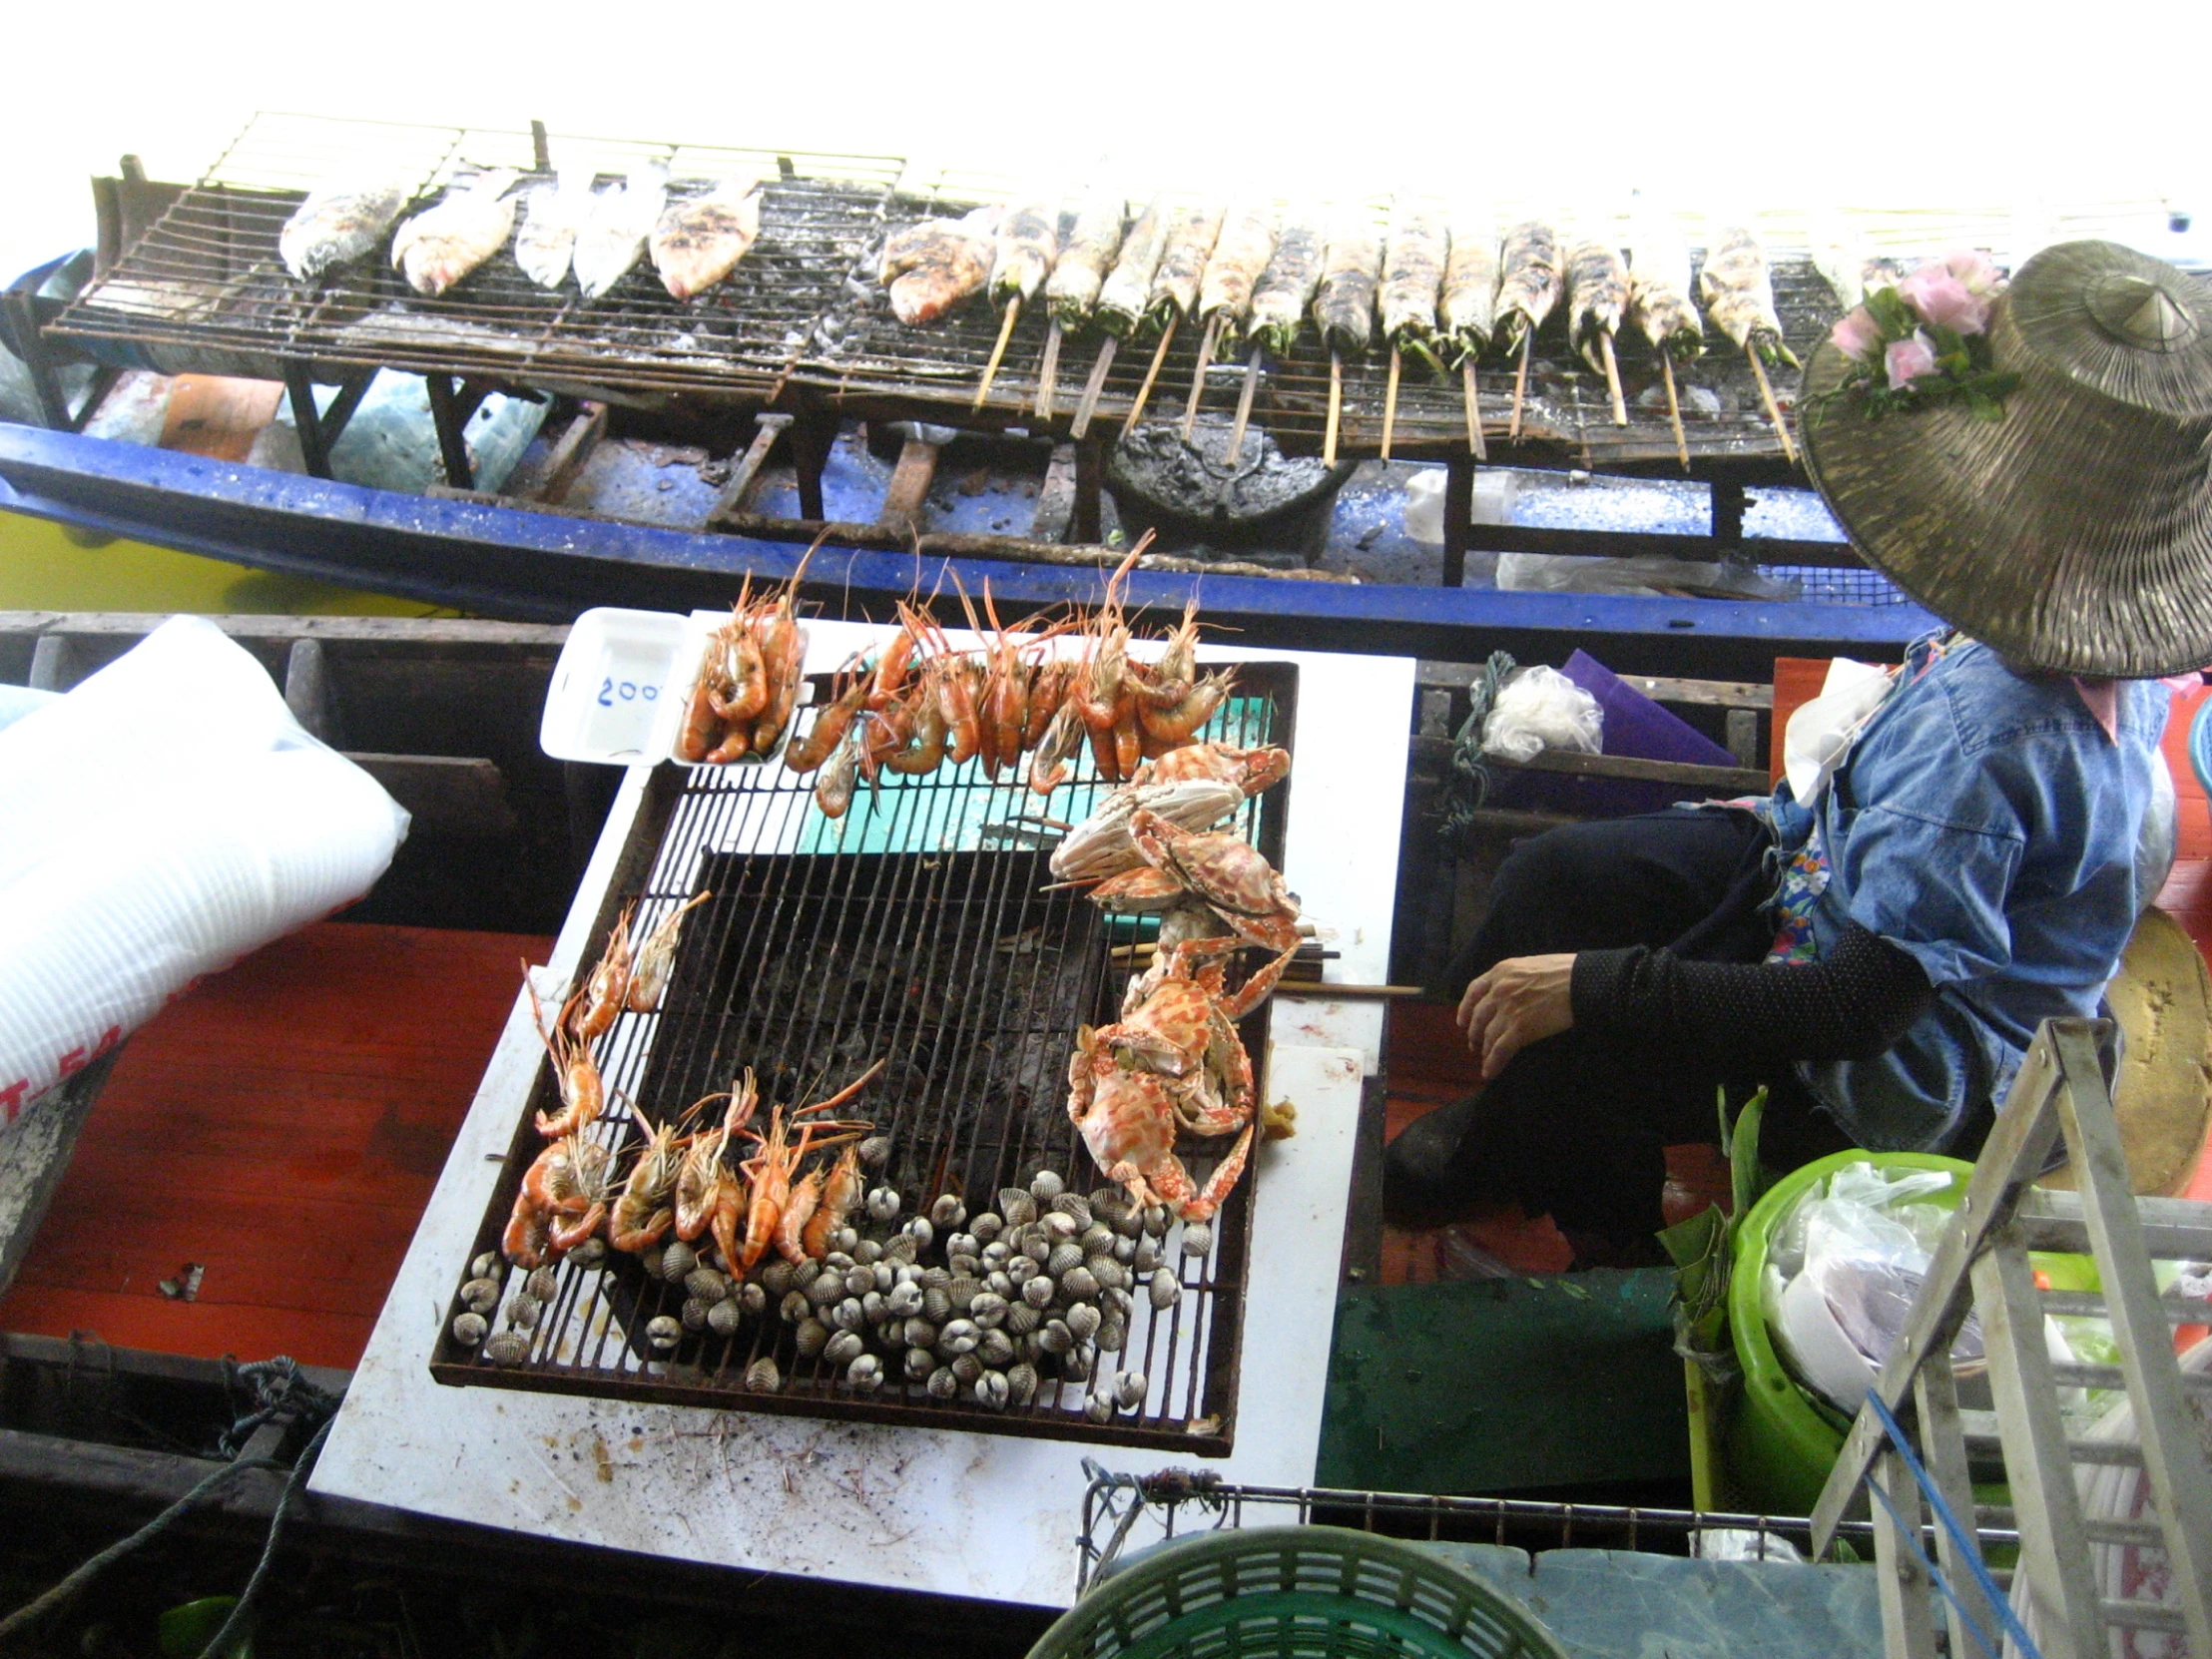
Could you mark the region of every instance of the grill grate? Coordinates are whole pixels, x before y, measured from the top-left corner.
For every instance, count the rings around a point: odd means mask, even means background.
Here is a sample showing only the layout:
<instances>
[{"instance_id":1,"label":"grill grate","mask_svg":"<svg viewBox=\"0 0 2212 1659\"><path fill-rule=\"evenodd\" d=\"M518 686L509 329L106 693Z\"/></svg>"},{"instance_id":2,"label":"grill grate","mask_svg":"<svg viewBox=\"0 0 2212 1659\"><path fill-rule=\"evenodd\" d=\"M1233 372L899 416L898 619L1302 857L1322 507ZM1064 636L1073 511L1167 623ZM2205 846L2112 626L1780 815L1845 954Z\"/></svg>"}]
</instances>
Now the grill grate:
<instances>
[{"instance_id":1,"label":"grill grate","mask_svg":"<svg viewBox=\"0 0 2212 1659\"><path fill-rule=\"evenodd\" d=\"M747 173L767 179L761 238L728 279L689 305L669 298L645 257L603 297L586 301L569 278L557 291L538 287L512 262L512 244L437 299L415 294L383 257L368 257L310 286L294 282L276 255L278 233L308 190L329 180L389 177L411 182L419 212L459 173L478 167L517 168L523 189L548 180L530 134L262 114L108 274L85 290L51 327L57 333L189 350L191 363L278 377L284 359L341 368L375 364L431 373L466 373L560 388L564 381L645 391L688 390L773 397L805 346L818 317L838 300L844 271L880 236L883 207L903 164L894 159L550 136L545 153L555 167L592 165L602 186L647 159L669 164L672 200L703 193L721 178Z\"/></svg>"},{"instance_id":2,"label":"grill grate","mask_svg":"<svg viewBox=\"0 0 2212 1659\"><path fill-rule=\"evenodd\" d=\"M1049 1167L1080 1193L1104 1185L1065 1113L1066 1066L1078 1024L1115 1018L1123 982L1109 948L1138 935L1140 918L1105 914L1073 891L1044 892L1053 837L1035 822L1039 800L1013 775L989 785L972 762L918 779L890 779L871 807L864 792L840 822L821 817L808 786L780 766L659 772L598 927L595 944L630 897L645 929L697 892L714 894L689 919L661 1012L621 1016L598 1048L609 1097L636 1099L656 1124L754 1066L766 1107L825 1098L880 1058L886 1069L847 1109L891 1136L892 1158L877 1179L900 1189L905 1217L945 1190L967 1194L971 1210L993 1208L995 1191ZM565 1262L522 1364L500 1367L442 1334L431 1369L443 1381L1153 1445L1224 1456L1232 1447L1254 1178L1249 1170L1217 1217L1209 1256L1182 1256L1171 1228L1167 1259L1184 1281L1181 1300L1159 1312L1139 1293L1122 1355L1098 1368L1142 1371L1150 1385L1142 1410L1100 1428L1082 1414L1092 1384L1043 1385L1034 1403L997 1412L931 1397L888 1365L880 1392L858 1394L822 1361L800 1361L774 1307L729 1337L695 1334L665 1357L646 1346L646 1323L680 1312L685 1290L648 1278L638 1257L613 1255L598 1269ZM1290 743L1297 671L1284 665L1243 666L1234 698L1206 735L1243 746ZM556 1104L551 1077L542 1069L471 1254L495 1250L523 1172L542 1146L529 1117ZM1279 863L1287 785L1246 806L1242 830ZM1087 761L1043 809L1072 822L1104 791ZM776 1359L785 1382L773 1394L745 1390L747 1367L765 1355ZM636 1125L613 1109L592 1132L610 1146L635 1145ZM1241 1028L1265 1089L1266 1008ZM1202 1183L1216 1159L1186 1148L1185 1164Z\"/></svg>"}]
</instances>

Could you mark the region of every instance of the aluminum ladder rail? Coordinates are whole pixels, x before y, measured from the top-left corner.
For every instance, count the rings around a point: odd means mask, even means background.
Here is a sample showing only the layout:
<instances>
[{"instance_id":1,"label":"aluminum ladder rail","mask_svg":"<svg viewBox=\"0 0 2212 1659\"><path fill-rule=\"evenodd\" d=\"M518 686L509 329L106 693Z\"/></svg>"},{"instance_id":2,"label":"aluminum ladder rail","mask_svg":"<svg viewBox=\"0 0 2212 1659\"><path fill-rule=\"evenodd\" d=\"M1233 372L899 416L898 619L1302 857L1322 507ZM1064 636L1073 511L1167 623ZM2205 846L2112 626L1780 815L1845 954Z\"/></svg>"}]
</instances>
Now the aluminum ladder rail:
<instances>
[{"instance_id":1,"label":"aluminum ladder rail","mask_svg":"<svg viewBox=\"0 0 2212 1659\"><path fill-rule=\"evenodd\" d=\"M2002 1446L2021 1552L2045 1659L2104 1659L2110 1626L2148 1627L2181 1636L2194 1659L2212 1658L2212 1470L2184 1392L2212 1387L2212 1379L2182 1377L2173 1347L2174 1325L2207 1320L2208 1304L2157 1292L2152 1261L2212 1258L2212 1204L2134 1197L2097 1048L2106 1021L2046 1020L2033 1040L1921 1289L1906 1330L1872 1392L1896 1419L1915 1415L1926 1474L1961 1528L1936 1527L1936 1562L1951 1592L1944 1610L1952 1659L1983 1651L1967 1620L1994 1639L2001 1615L1987 1604L1968 1468L1968 1444ZM1887 1653L1894 1659L1934 1659L1936 1649L1931 1577L1919 1545L1926 1511L1919 1482L1870 1401L1861 1410L1813 1514L1814 1558L1825 1556L1839 1522L1865 1502L1864 1481L1888 1500L1874 1515ZM2092 1568L2091 1544L2155 1546L2166 1550L2179 1603L2103 1599ZM2079 1462L2139 1461L2150 1483L2157 1524L2084 1517L2074 1475ZM2070 1440L2058 1406L2060 1387L2124 1387L2134 1410L2135 1442ZM2102 1313L2110 1319L2119 1366L2054 1365L2044 1345L2044 1314ZM1969 1307L1980 1315L1994 1413L1960 1410L1948 1355ZM2092 1254L2104 1289L2096 1297L2039 1290L2026 1256L2030 1249ZM2079 1192L2046 1192L2032 1186L2062 1132Z\"/></svg>"}]
</instances>

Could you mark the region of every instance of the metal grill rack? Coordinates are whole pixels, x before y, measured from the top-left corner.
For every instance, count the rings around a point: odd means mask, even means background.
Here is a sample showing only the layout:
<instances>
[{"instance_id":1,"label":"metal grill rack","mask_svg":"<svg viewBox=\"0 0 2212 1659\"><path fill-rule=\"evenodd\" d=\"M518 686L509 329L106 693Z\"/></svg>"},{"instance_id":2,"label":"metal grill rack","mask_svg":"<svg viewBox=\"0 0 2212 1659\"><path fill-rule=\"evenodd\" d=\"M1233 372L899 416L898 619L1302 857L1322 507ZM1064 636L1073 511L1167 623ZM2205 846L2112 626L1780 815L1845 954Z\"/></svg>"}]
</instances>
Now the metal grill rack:
<instances>
[{"instance_id":1,"label":"metal grill rack","mask_svg":"<svg viewBox=\"0 0 2212 1659\"><path fill-rule=\"evenodd\" d=\"M903 165L898 159L669 144L263 113L114 267L72 302L50 329L88 344L156 346L154 366L217 368L282 379L286 365L312 365L329 376L371 365L487 377L506 383L774 397L861 248L879 238L884 202ZM761 238L728 279L691 304L670 299L644 257L605 296L586 301L569 278L555 291L537 286L503 251L436 299L413 293L380 252L304 285L293 280L277 257L277 234L309 189L332 180L388 178L408 182L418 212L455 179L481 168L516 168L524 190L566 167L591 167L602 185L649 160L668 164L673 201L742 175L767 180Z\"/></svg>"},{"instance_id":2,"label":"metal grill rack","mask_svg":"<svg viewBox=\"0 0 2212 1659\"><path fill-rule=\"evenodd\" d=\"M2153 1262L2212 1260L2212 1204L2134 1197L2099 1054L2101 1021L2046 1020L2029 1048L1899 1340L1830 1476L1815 1512L1814 1548L1822 1551L1846 1514L1873 1497L1887 1651L1896 1659L1936 1653L1938 1590L1951 1654L2005 1650L2086 1659L2110 1652L2212 1653L2212 1377L2177 1363L2174 1330L2212 1317L2203 1289L2160 1291ZM2005 1593L1983 1558L1991 1537L1975 1524L1970 1476L1998 1454L2010 1486L2024 1593ZM2046 1345L2045 1315L2108 1317L2117 1365L2054 1361ZM1960 1407L1950 1348L1969 1309L1980 1317L1993 1413ZM2028 1261L2030 1250L2093 1254L2099 1292L2047 1290ZM2085 1433L2068 1432L2060 1389L2123 1389L2126 1397ZM2134 1508L2088 1501L2091 1471L2136 1471ZM2062 1134L2077 1192L2050 1192L2034 1185ZM1931 1509L1938 1516L1934 1557L1920 1542ZM1909 1440L1897 1422L1902 1415L1916 1424Z\"/></svg>"},{"instance_id":3,"label":"metal grill rack","mask_svg":"<svg viewBox=\"0 0 2212 1659\"><path fill-rule=\"evenodd\" d=\"M891 1163L875 1178L901 1191L904 1217L948 1190L985 1209L998 1189L1048 1167L1080 1193L1105 1185L1068 1120L1066 1068L1078 1024L1115 1019L1122 987L1111 949L1139 937L1140 917L1103 913L1074 891L1043 892L1056 833L1038 816L1079 821L1103 789L1087 762L1045 802L1013 773L989 784L975 763L861 792L844 820L823 818L804 779L779 764L657 773L586 959L594 960L621 905L635 900L641 929L700 891L715 895L690 916L660 1012L622 1015L597 1047L609 1100L634 1099L656 1125L754 1066L767 1104L824 1099L880 1057L887 1069L849 1108L892 1139ZM993 1413L963 1400L936 1400L892 1372L876 1394L857 1393L821 1360L801 1361L774 1307L727 1338L691 1333L672 1354L656 1355L643 1338L648 1322L680 1311L686 1291L648 1278L636 1257L612 1254L600 1269L565 1263L521 1365L499 1367L443 1332L430 1368L440 1381L1158 1446L1223 1456L1233 1448L1254 1175L1250 1168L1216 1219L1210 1254L1184 1256L1172 1228L1165 1260L1182 1275L1183 1297L1163 1312L1139 1295L1118 1368L1143 1372L1151 1384L1142 1408L1099 1427L1082 1413L1089 1385L1042 1386L1034 1403ZM1284 664L1240 666L1236 694L1207 735L1238 745L1291 744L1298 671ZM550 1072L541 1071L470 1255L496 1250L523 1173L542 1145L530 1118L558 1104ZM1280 862L1288 784L1246 805L1241 831ZM625 1152L638 1141L636 1124L613 1107L592 1133ZM1241 1029L1264 1092L1267 1012L1263 1007ZM748 1366L773 1356L785 1381L777 1392L747 1391ZM1182 1149L1194 1180L1203 1182L1227 1142Z\"/></svg>"}]
</instances>

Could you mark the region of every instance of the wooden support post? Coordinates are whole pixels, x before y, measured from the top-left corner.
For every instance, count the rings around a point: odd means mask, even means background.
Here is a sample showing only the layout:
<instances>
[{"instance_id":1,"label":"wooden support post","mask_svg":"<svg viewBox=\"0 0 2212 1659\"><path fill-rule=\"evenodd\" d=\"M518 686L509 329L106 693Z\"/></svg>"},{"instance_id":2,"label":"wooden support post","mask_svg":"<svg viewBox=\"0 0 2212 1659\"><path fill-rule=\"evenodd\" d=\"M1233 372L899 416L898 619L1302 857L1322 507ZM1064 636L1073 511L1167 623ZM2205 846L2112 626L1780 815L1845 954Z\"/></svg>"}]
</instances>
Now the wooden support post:
<instances>
[{"instance_id":1,"label":"wooden support post","mask_svg":"<svg viewBox=\"0 0 2212 1659\"><path fill-rule=\"evenodd\" d=\"M608 404L588 400L583 402L549 455L542 480L528 493L531 499L557 505L564 500L607 430L609 418Z\"/></svg>"},{"instance_id":2,"label":"wooden support post","mask_svg":"<svg viewBox=\"0 0 2212 1659\"><path fill-rule=\"evenodd\" d=\"M77 648L67 636L49 633L39 635L34 644L28 684L32 690L60 693L68 691L77 679Z\"/></svg>"},{"instance_id":3,"label":"wooden support post","mask_svg":"<svg viewBox=\"0 0 2212 1659\"><path fill-rule=\"evenodd\" d=\"M283 364L283 375L305 468L310 476L327 480L330 475L328 454L310 375L304 363L288 359Z\"/></svg>"},{"instance_id":4,"label":"wooden support post","mask_svg":"<svg viewBox=\"0 0 2212 1659\"><path fill-rule=\"evenodd\" d=\"M795 417L789 413L764 412L757 417L756 434L747 450L735 460L721 492L706 521L706 528L714 529L731 516L745 511L760 474L777 440L794 426Z\"/></svg>"},{"instance_id":5,"label":"wooden support post","mask_svg":"<svg viewBox=\"0 0 2212 1659\"><path fill-rule=\"evenodd\" d=\"M1442 504L1443 526L1443 559L1441 585L1454 590L1464 585L1465 557L1471 542L1475 462L1472 457L1453 454L1446 461L1446 478Z\"/></svg>"},{"instance_id":6,"label":"wooden support post","mask_svg":"<svg viewBox=\"0 0 2212 1659\"><path fill-rule=\"evenodd\" d=\"M877 518L878 527L895 534L910 535L919 530L921 514L937 463L939 446L917 438L908 438L903 445Z\"/></svg>"},{"instance_id":7,"label":"wooden support post","mask_svg":"<svg viewBox=\"0 0 2212 1659\"><path fill-rule=\"evenodd\" d=\"M1709 485L1712 538L1721 557L1727 559L1740 557L1744 538L1743 527L1747 503L1743 484L1732 479L1718 479Z\"/></svg>"},{"instance_id":8,"label":"wooden support post","mask_svg":"<svg viewBox=\"0 0 2212 1659\"><path fill-rule=\"evenodd\" d=\"M446 483L464 489L473 488L472 466L468 453L465 435L466 412L452 376L431 373L423 377L435 426Z\"/></svg>"},{"instance_id":9,"label":"wooden support post","mask_svg":"<svg viewBox=\"0 0 2212 1659\"><path fill-rule=\"evenodd\" d=\"M1075 444L1076 473L1075 477L1073 539L1078 543L1087 545L1098 544L1102 538L1102 519L1101 496L1104 470L1102 445L1096 440L1086 439Z\"/></svg>"},{"instance_id":10,"label":"wooden support post","mask_svg":"<svg viewBox=\"0 0 2212 1659\"><path fill-rule=\"evenodd\" d=\"M794 462L797 472L800 515L803 519L820 521L826 518L823 490L824 473L837 434L837 420L833 413L811 409L797 416L789 429Z\"/></svg>"},{"instance_id":11,"label":"wooden support post","mask_svg":"<svg viewBox=\"0 0 2212 1659\"><path fill-rule=\"evenodd\" d=\"M317 638L294 639L288 651L283 689L284 700L295 721L312 736L326 743L337 745L333 693L324 646Z\"/></svg>"},{"instance_id":12,"label":"wooden support post","mask_svg":"<svg viewBox=\"0 0 2212 1659\"><path fill-rule=\"evenodd\" d=\"M0 1295L5 1293L29 1250L70 1161L76 1139L111 1070L115 1056L112 1051L76 1072L28 1109L0 1111Z\"/></svg>"},{"instance_id":13,"label":"wooden support post","mask_svg":"<svg viewBox=\"0 0 2212 1659\"><path fill-rule=\"evenodd\" d=\"M1758 712L1750 708L1731 708L1725 714L1725 745L1743 768L1757 768L1761 763L1762 750L1758 740Z\"/></svg>"}]
</instances>

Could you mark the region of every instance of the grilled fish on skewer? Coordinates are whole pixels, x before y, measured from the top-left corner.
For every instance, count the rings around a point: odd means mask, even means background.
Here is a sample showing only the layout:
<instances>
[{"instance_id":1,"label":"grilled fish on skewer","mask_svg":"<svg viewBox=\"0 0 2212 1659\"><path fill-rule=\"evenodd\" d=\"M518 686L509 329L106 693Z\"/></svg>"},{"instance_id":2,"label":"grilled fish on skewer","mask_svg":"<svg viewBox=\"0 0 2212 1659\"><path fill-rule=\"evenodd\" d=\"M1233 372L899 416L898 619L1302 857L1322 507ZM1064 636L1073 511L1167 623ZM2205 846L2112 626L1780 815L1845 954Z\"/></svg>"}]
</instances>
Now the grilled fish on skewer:
<instances>
[{"instance_id":1,"label":"grilled fish on skewer","mask_svg":"<svg viewBox=\"0 0 2212 1659\"><path fill-rule=\"evenodd\" d=\"M1058 204L1054 198L1037 197L1019 201L1007 209L997 222L989 287L991 303L1001 306L1016 298L1025 302L1034 298L1052 269L1058 253Z\"/></svg>"},{"instance_id":2,"label":"grilled fish on skewer","mask_svg":"<svg viewBox=\"0 0 2212 1659\"><path fill-rule=\"evenodd\" d=\"M1553 226L1540 219L1528 219L1510 228L1504 235L1499 258L1499 278L1495 306L1495 330L1508 350L1519 349L1524 335L1539 330L1562 294L1563 276L1560 240Z\"/></svg>"},{"instance_id":3,"label":"grilled fish on skewer","mask_svg":"<svg viewBox=\"0 0 2212 1659\"><path fill-rule=\"evenodd\" d=\"M933 219L894 231L885 241L878 273L879 280L888 286L892 311L900 322L912 325L931 323L982 287L989 276L994 250L993 234L1001 211L995 207L982 207L959 219Z\"/></svg>"},{"instance_id":4,"label":"grilled fish on skewer","mask_svg":"<svg viewBox=\"0 0 2212 1659\"><path fill-rule=\"evenodd\" d=\"M1276 355L1286 355L1295 344L1309 306L1314 302L1324 275L1328 233L1324 220L1316 212L1294 213L1282 229L1273 255L1252 293L1251 332L1257 342Z\"/></svg>"},{"instance_id":5,"label":"grilled fish on skewer","mask_svg":"<svg viewBox=\"0 0 2212 1659\"><path fill-rule=\"evenodd\" d=\"M1370 215L1362 210L1343 213L1330 233L1323 260L1321 280L1312 305L1313 318L1330 350L1351 354L1364 354L1373 340L1382 249Z\"/></svg>"},{"instance_id":6,"label":"grilled fish on skewer","mask_svg":"<svg viewBox=\"0 0 2212 1659\"><path fill-rule=\"evenodd\" d=\"M278 241L280 258L295 278L311 282L330 268L360 258L377 248L413 193L406 184L380 183L363 186L328 186L309 193L280 230Z\"/></svg>"},{"instance_id":7,"label":"grilled fish on skewer","mask_svg":"<svg viewBox=\"0 0 2212 1659\"><path fill-rule=\"evenodd\" d=\"M554 183L538 185L527 193L522 226L516 238L514 256L518 267L534 281L547 288L557 288L569 274L577 234L591 212L593 175L589 169L564 170Z\"/></svg>"},{"instance_id":8,"label":"grilled fish on skewer","mask_svg":"<svg viewBox=\"0 0 2212 1659\"><path fill-rule=\"evenodd\" d=\"M578 282L586 298L597 298L611 289L636 263L660 217L666 199L667 167L656 162L631 171L624 183L595 194L590 213L577 234L572 261Z\"/></svg>"},{"instance_id":9,"label":"grilled fish on skewer","mask_svg":"<svg viewBox=\"0 0 2212 1659\"><path fill-rule=\"evenodd\" d=\"M520 175L508 168L478 174L450 186L436 205L402 224L392 240L393 267L403 272L411 287L428 296L441 294L502 248L513 228L517 202L506 194Z\"/></svg>"},{"instance_id":10,"label":"grilled fish on skewer","mask_svg":"<svg viewBox=\"0 0 2212 1659\"><path fill-rule=\"evenodd\" d=\"M1775 306L1767 256L1755 233L1744 226L1716 228L1700 276L1700 294L1714 323L1749 354L1757 355L1764 364L1798 366L1798 359L1787 346Z\"/></svg>"},{"instance_id":11,"label":"grilled fish on skewer","mask_svg":"<svg viewBox=\"0 0 2212 1659\"><path fill-rule=\"evenodd\" d=\"M1443 214L1431 205L1403 201L1393 206L1378 295L1383 336L1392 347L1421 356L1433 368L1438 366L1431 345L1437 325L1437 308L1449 255L1448 231ZM1494 258L1489 288L1494 294Z\"/></svg>"},{"instance_id":12,"label":"grilled fish on skewer","mask_svg":"<svg viewBox=\"0 0 2212 1659\"><path fill-rule=\"evenodd\" d=\"M1460 357L1478 357L1487 350L1496 329L1500 303L1500 255L1498 230L1494 214L1486 207L1466 203L1451 209L1449 217L1449 250L1437 302L1437 314L1444 337Z\"/></svg>"},{"instance_id":13,"label":"grilled fish on skewer","mask_svg":"<svg viewBox=\"0 0 2212 1659\"><path fill-rule=\"evenodd\" d=\"M764 197L757 178L738 178L725 181L706 195L668 205L659 218L649 238L649 250L655 267L672 298L686 301L716 284L729 275L759 238Z\"/></svg>"},{"instance_id":14,"label":"grilled fish on skewer","mask_svg":"<svg viewBox=\"0 0 2212 1659\"><path fill-rule=\"evenodd\" d=\"M1221 233L1206 264L1198 291L1197 314L1204 319L1222 318L1221 346L1225 349L1242 330L1254 300L1256 288L1276 250L1276 232L1273 216L1259 205L1237 207L1224 216Z\"/></svg>"},{"instance_id":15,"label":"grilled fish on skewer","mask_svg":"<svg viewBox=\"0 0 2212 1659\"><path fill-rule=\"evenodd\" d=\"M1219 242L1227 214L1223 207L1198 204L1181 210L1174 218L1152 282L1147 313L1152 326L1162 329L1171 322L1195 314L1205 276ZM1262 253L1259 264L1264 265L1266 256Z\"/></svg>"},{"instance_id":16,"label":"grilled fish on skewer","mask_svg":"<svg viewBox=\"0 0 2212 1659\"><path fill-rule=\"evenodd\" d=\"M1077 329L1089 319L1120 249L1127 212L1127 199L1116 192L1095 192L1085 201L1078 213L1065 248L1059 254L1044 288L1051 315L1064 329Z\"/></svg>"},{"instance_id":17,"label":"grilled fish on skewer","mask_svg":"<svg viewBox=\"0 0 2212 1659\"><path fill-rule=\"evenodd\" d=\"M1686 243L1673 217L1649 208L1639 210L1631 226L1629 318L1656 350L1679 362L1694 359L1703 351L1703 334L1699 315L1690 298L1691 264Z\"/></svg>"},{"instance_id":18,"label":"grilled fish on skewer","mask_svg":"<svg viewBox=\"0 0 2212 1659\"><path fill-rule=\"evenodd\" d=\"M1171 228L1171 215L1157 197L1140 214L1122 242L1113 266L1100 287L1093 312L1095 320L1107 332L1119 338L1128 338L1142 325Z\"/></svg>"},{"instance_id":19,"label":"grilled fish on skewer","mask_svg":"<svg viewBox=\"0 0 2212 1659\"><path fill-rule=\"evenodd\" d=\"M1630 299L1629 270L1613 242L1593 227L1582 227L1564 243L1570 340L1591 368L1605 373L1603 340L1618 334Z\"/></svg>"}]
</instances>

